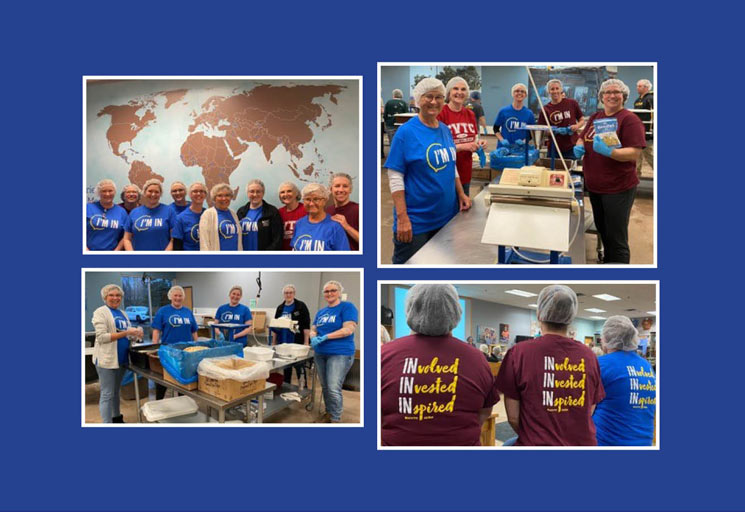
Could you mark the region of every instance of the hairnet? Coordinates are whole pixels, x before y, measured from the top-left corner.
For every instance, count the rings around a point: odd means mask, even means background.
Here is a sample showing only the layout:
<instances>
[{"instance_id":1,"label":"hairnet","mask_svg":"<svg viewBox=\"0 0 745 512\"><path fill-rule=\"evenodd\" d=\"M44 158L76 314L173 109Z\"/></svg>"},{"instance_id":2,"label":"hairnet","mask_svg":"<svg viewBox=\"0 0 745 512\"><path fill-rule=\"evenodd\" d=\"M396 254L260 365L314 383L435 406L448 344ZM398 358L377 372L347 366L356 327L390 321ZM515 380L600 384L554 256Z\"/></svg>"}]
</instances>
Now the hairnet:
<instances>
[{"instance_id":1,"label":"hairnet","mask_svg":"<svg viewBox=\"0 0 745 512\"><path fill-rule=\"evenodd\" d=\"M108 284L102 288L100 292L101 296L104 301L106 300L106 296L112 291L115 290L119 292L123 299L124 293L121 287L115 284Z\"/></svg>"},{"instance_id":2,"label":"hairnet","mask_svg":"<svg viewBox=\"0 0 745 512\"><path fill-rule=\"evenodd\" d=\"M394 98L403 98L403 92L399 89L394 89L392 92L393 99Z\"/></svg>"},{"instance_id":3,"label":"hairnet","mask_svg":"<svg viewBox=\"0 0 745 512\"><path fill-rule=\"evenodd\" d=\"M408 326L416 333L432 336L439 336L449 334L459 322L462 314L457 292L454 286L447 284L417 284L408 291L405 302L405 313Z\"/></svg>"},{"instance_id":4,"label":"hairnet","mask_svg":"<svg viewBox=\"0 0 745 512\"><path fill-rule=\"evenodd\" d=\"M627 101L630 91L628 87L624 82L618 79L608 79L602 83L599 89L598 94L598 98L601 103L603 103L603 94L609 86L615 86L621 89L624 103Z\"/></svg>"},{"instance_id":5,"label":"hairnet","mask_svg":"<svg viewBox=\"0 0 745 512\"><path fill-rule=\"evenodd\" d=\"M103 180L99 181L95 187L95 191L96 195L100 196L100 189L105 186L110 186L114 188L114 193L116 193L116 184L110 179L101 179Z\"/></svg>"},{"instance_id":6,"label":"hairnet","mask_svg":"<svg viewBox=\"0 0 745 512\"><path fill-rule=\"evenodd\" d=\"M442 82L438 79L431 77L426 77L419 82L413 89L413 96L417 105L418 105L422 95L432 91L440 92L444 97L445 93L445 87Z\"/></svg>"},{"instance_id":7,"label":"hairnet","mask_svg":"<svg viewBox=\"0 0 745 512\"><path fill-rule=\"evenodd\" d=\"M638 336L636 328L628 317L620 315L608 317L602 329L602 341L606 347L616 350L627 351L635 350L638 345Z\"/></svg>"},{"instance_id":8,"label":"hairnet","mask_svg":"<svg viewBox=\"0 0 745 512\"><path fill-rule=\"evenodd\" d=\"M565 325L571 324L577 314L578 306L578 300L574 291L569 287L562 285L551 285L542 289L538 296L537 305L537 317L539 321Z\"/></svg>"},{"instance_id":9,"label":"hairnet","mask_svg":"<svg viewBox=\"0 0 745 512\"><path fill-rule=\"evenodd\" d=\"M479 91L471 91L470 96L471 99L475 100L479 100L481 99L481 95Z\"/></svg>"},{"instance_id":10,"label":"hairnet","mask_svg":"<svg viewBox=\"0 0 745 512\"><path fill-rule=\"evenodd\" d=\"M637 86L639 84L641 84L646 87L651 91L652 87L652 83L647 79L642 79L637 82Z\"/></svg>"},{"instance_id":11,"label":"hairnet","mask_svg":"<svg viewBox=\"0 0 745 512\"><path fill-rule=\"evenodd\" d=\"M512 96L517 89L523 89L527 96L527 93L528 90L526 85L522 83L517 83L512 86L511 90L511 94Z\"/></svg>"}]
</instances>

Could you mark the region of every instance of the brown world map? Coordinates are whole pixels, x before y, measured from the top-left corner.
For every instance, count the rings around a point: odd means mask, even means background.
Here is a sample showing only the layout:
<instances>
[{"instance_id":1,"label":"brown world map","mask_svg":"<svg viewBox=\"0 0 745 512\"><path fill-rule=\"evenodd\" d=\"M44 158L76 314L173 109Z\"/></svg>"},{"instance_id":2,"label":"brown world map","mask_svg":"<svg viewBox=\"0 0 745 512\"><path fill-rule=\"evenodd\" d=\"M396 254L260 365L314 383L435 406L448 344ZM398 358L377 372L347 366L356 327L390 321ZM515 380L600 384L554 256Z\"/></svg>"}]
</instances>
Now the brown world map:
<instances>
[{"instance_id":1,"label":"brown world map","mask_svg":"<svg viewBox=\"0 0 745 512\"><path fill-rule=\"evenodd\" d=\"M188 128L189 134L180 149L180 158L184 166L200 166L208 190L217 183L230 183L230 177L242 160L238 157L248 149L250 143L258 144L266 160L271 163L271 153L281 145L291 156L291 160L303 159L301 146L312 141L313 133L309 125L313 124L324 130L332 125L330 118L322 127L318 122L324 111L320 105L313 103L313 99L328 95L331 102L337 104L336 96L346 88L340 85L305 85L287 86L259 85L251 90L228 96L212 96L201 105L201 113L194 114L194 121ZM109 115L111 121L106 136L111 152L129 163L129 181L141 187L149 179L154 178L163 182L165 178L140 159L130 159L122 148L124 144L131 145L141 130L157 121L155 110L160 96L164 97L166 109L179 102L187 92L187 88L156 93L145 99L133 100L124 105L109 105L98 111L98 117ZM318 174L313 163L299 170L292 160L288 168L300 180L310 180ZM208 128L210 132L221 131L225 135L211 136L199 131L200 127ZM322 164L323 159L316 149L315 154Z\"/></svg>"}]
</instances>

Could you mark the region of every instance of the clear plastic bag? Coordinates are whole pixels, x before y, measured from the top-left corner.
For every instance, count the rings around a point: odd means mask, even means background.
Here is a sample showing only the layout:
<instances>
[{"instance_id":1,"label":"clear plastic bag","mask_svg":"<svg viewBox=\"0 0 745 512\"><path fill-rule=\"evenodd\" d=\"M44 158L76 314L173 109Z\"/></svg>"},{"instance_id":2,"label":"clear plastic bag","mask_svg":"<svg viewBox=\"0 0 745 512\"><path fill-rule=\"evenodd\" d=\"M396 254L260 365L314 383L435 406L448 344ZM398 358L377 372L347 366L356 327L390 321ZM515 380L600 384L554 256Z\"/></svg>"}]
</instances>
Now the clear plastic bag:
<instances>
[{"instance_id":1,"label":"clear plastic bag","mask_svg":"<svg viewBox=\"0 0 745 512\"><path fill-rule=\"evenodd\" d=\"M200 376L220 380L229 379L242 382L253 380L268 379L270 372L270 366L266 363L262 362L250 361L234 356L203 359L199 364L197 371Z\"/></svg>"},{"instance_id":2,"label":"clear plastic bag","mask_svg":"<svg viewBox=\"0 0 745 512\"><path fill-rule=\"evenodd\" d=\"M197 382L197 369L199 362L206 358L234 355L240 356L242 352L242 345L238 343L211 340L203 342L185 342L166 345L161 345L158 352L162 366L175 380L184 385ZM209 349L186 353L185 348L198 346Z\"/></svg>"}]
</instances>

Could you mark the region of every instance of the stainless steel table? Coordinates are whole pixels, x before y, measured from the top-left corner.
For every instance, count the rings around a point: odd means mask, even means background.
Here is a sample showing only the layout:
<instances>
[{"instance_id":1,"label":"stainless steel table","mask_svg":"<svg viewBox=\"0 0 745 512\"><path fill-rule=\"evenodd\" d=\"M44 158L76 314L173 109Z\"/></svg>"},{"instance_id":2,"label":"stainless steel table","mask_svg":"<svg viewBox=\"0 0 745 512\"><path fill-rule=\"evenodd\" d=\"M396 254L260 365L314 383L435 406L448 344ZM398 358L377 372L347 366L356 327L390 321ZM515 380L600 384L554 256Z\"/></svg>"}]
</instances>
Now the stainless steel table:
<instances>
[{"instance_id":1,"label":"stainless steel table","mask_svg":"<svg viewBox=\"0 0 745 512\"><path fill-rule=\"evenodd\" d=\"M486 186L473 200L471 209L465 212L460 212L447 224L410 259L405 263L413 265L486 265L497 264L498 254L498 245L481 244L481 240L489 210L484 201L489 191ZM576 222L580 222L579 231L567 254L571 257L573 264L585 264L584 223L584 198L578 192L580 208L579 217L575 214L570 214L570 237L576 227ZM548 258L548 250L545 257Z\"/></svg>"},{"instance_id":2,"label":"stainless steel table","mask_svg":"<svg viewBox=\"0 0 745 512\"><path fill-rule=\"evenodd\" d=\"M212 409L216 410L218 414L218 420L221 424L225 422L225 410L242 405L246 407L246 417L245 421L248 422L250 417L249 411L251 399L258 398L257 423L262 423L264 416L264 393L275 390L276 385L267 382L263 390L229 401L225 401L213 396L198 390L188 390L171 382L165 381L162 375L130 364L129 368L134 374L136 404L138 413L137 418L138 422L141 422L141 410L138 381L137 375L141 376L156 383L166 387L172 389L177 393L190 397L196 401L205 404Z\"/></svg>"},{"instance_id":3,"label":"stainless steel table","mask_svg":"<svg viewBox=\"0 0 745 512\"><path fill-rule=\"evenodd\" d=\"M281 393L293 392L297 392L301 399L301 405L306 399L305 409L310 412L314 407L317 376L315 370L315 366L311 369L306 367L306 371L310 374L305 378L310 380L310 389L304 389L286 382L283 383L281 388L277 391ZM288 359L276 357L268 361L263 361L271 366L271 371L275 371L282 370L288 367L293 367L297 364L313 360L314 354L312 349L307 356L294 359ZM266 411L264 411L264 417L268 418L295 403L294 401L287 401L276 395L275 398L267 401Z\"/></svg>"}]
</instances>

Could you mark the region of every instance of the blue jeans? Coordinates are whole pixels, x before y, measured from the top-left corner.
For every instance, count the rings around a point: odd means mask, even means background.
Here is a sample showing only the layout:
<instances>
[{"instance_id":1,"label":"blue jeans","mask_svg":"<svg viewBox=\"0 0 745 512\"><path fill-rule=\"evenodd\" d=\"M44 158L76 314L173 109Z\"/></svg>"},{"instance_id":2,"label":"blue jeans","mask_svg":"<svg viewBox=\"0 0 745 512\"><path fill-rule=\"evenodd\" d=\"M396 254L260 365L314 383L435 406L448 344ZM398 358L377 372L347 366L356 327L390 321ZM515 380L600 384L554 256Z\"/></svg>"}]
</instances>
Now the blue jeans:
<instances>
[{"instance_id":1,"label":"blue jeans","mask_svg":"<svg viewBox=\"0 0 745 512\"><path fill-rule=\"evenodd\" d=\"M126 369L122 367L115 369L110 369L102 368L96 365L96 369L99 377L100 387L100 395L99 406L101 418L103 423L112 423L112 418L120 415L120 396L121 382Z\"/></svg>"},{"instance_id":2,"label":"blue jeans","mask_svg":"<svg viewBox=\"0 0 745 512\"><path fill-rule=\"evenodd\" d=\"M515 446L516 443L518 439L518 435L507 440L503 443L503 446Z\"/></svg>"},{"instance_id":3,"label":"blue jeans","mask_svg":"<svg viewBox=\"0 0 745 512\"><path fill-rule=\"evenodd\" d=\"M342 386L347 374L353 363L354 359L354 355L328 355L315 353L314 358L318 375L321 383L323 396L327 412L330 416L333 422L340 422L343 409L343 405Z\"/></svg>"},{"instance_id":4,"label":"blue jeans","mask_svg":"<svg viewBox=\"0 0 745 512\"><path fill-rule=\"evenodd\" d=\"M396 234L393 235L394 249L392 260L392 264L403 264L407 261L433 237L436 235L440 228L427 232L414 235L411 242L399 242L396 238Z\"/></svg>"}]
</instances>

